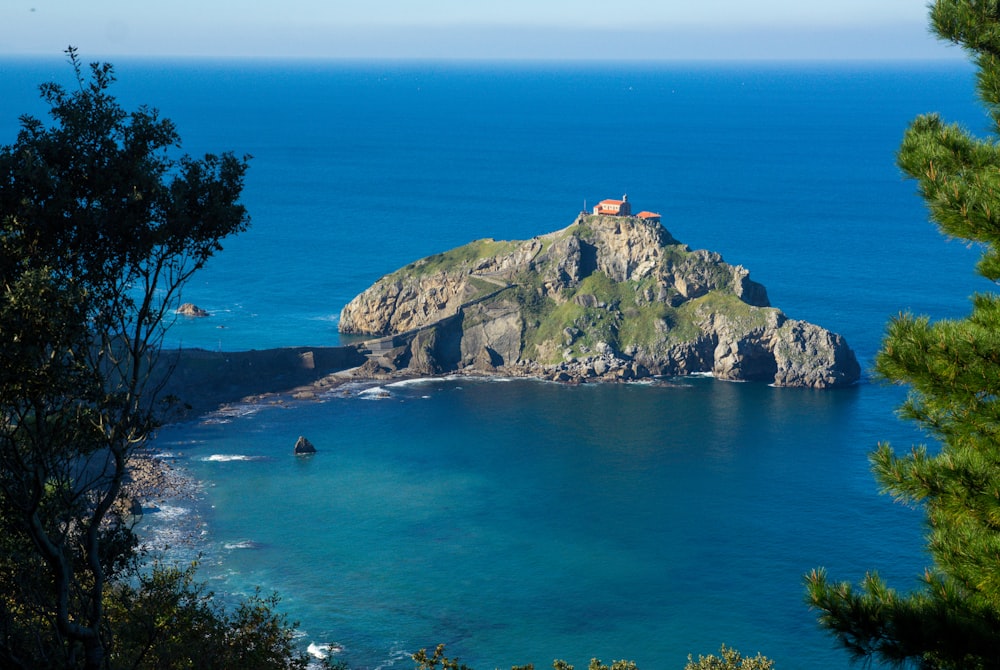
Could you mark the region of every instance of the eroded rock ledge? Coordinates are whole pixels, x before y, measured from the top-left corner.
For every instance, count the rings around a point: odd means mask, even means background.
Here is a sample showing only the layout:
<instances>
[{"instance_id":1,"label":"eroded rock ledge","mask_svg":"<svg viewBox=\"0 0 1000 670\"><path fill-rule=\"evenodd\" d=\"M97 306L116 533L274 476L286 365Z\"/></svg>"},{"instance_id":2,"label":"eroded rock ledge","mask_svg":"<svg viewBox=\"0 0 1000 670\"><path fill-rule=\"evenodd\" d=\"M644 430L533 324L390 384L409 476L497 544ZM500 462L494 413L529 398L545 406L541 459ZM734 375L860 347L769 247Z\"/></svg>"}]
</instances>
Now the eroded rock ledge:
<instances>
[{"instance_id":1,"label":"eroded rock ledge","mask_svg":"<svg viewBox=\"0 0 1000 670\"><path fill-rule=\"evenodd\" d=\"M726 264L718 253L691 249L675 240L660 223L632 217L581 214L568 228L525 241L480 240L442 254L424 258L386 276L351 301L341 312L339 329L344 333L368 335L369 360L357 373L374 377L387 374L431 375L463 370L540 377L562 381L617 380L710 373L721 379L766 382L781 386L824 388L852 385L860 377L860 366L844 338L817 325L789 318L769 304L765 287L751 280L745 267Z\"/></svg>"}]
</instances>

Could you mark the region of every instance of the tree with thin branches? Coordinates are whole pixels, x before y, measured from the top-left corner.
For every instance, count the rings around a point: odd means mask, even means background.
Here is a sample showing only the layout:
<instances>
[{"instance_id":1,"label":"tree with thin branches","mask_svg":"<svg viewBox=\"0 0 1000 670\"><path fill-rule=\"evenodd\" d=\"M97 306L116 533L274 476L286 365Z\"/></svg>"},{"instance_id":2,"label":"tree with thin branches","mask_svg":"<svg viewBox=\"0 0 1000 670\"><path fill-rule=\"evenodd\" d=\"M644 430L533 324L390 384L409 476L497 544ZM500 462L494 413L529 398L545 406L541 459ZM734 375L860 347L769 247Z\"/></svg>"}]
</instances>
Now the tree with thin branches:
<instances>
[{"instance_id":1,"label":"tree with thin branches","mask_svg":"<svg viewBox=\"0 0 1000 670\"><path fill-rule=\"evenodd\" d=\"M75 81L70 91L54 82L40 86L52 123L23 115L15 143L0 149L0 548L0 666L9 667L105 668L114 637L105 613L105 598L112 583L134 573L138 556L129 511L121 499L131 460L157 426L163 405L151 376L170 317L188 280L220 247L223 239L246 229L250 219L239 200L248 162L231 154L175 157L180 139L174 125L147 106L127 113L109 91L116 78L111 65L94 63L85 68L74 48L67 50Z\"/></svg>"}]
</instances>

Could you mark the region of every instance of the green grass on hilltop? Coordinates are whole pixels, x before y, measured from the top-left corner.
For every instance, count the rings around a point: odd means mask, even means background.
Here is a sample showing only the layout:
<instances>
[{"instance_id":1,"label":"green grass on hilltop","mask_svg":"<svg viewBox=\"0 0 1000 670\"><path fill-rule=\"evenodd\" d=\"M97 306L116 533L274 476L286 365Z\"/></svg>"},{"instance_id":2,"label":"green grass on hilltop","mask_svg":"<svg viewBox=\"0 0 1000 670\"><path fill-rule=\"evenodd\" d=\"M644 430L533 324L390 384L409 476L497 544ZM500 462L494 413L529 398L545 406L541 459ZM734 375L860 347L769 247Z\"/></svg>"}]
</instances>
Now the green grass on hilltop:
<instances>
[{"instance_id":1,"label":"green grass on hilltop","mask_svg":"<svg viewBox=\"0 0 1000 670\"><path fill-rule=\"evenodd\" d=\"M706 295L682 304L678 309L679 322L697 323L710 313L721 315L729 319L736 329L746 331L766 327L769 316L774 310L770 308L758 308L743 302L740 298L733 294L720 291L711 291Z\"/></svg>"},{"instance_id":2,"label":"green grass on hilltop","mask_svg":"<svg viewBox=\"0 0 1000 670\"><path fill-rule=\"evenodd\" d=\"M459 269L466 264L471 264L480 260L511 253L523 242L516 241L498 241L491 239L481 239L445 252L432 255L414 262L402 268L391 275L425 276Z\"/></svg>"}]
</instances>

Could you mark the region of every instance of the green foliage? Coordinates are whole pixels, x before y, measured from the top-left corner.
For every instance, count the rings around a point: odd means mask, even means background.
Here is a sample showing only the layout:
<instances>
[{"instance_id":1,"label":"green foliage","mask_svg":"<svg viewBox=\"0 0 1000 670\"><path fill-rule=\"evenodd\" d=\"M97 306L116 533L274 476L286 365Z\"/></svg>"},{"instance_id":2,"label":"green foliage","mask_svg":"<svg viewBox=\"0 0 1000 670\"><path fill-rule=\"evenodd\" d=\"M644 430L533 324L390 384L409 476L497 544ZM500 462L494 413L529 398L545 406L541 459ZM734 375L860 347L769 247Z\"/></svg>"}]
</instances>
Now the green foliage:
<instances>
[{"instance_id":1,"label":"green foliage","mask_svg":"<svg viewBox=\"0 0 1000 670\"><path fill-rule=\"evenodd\" d=\"M883 490L902 502L924 507L928 529L928 549L932 563L923 576L921 589L900 595L872 572L856 588L846 582L829 582L825 570L814 570L807 578L808 602L819 612L819 620L856 659L876 659L895 664L912 663L924 668L1000 668L1000 487L1000 300L993 294L974 295L968 318L934 322L904 313L890 321L875 367L884 380L908 385L911 390L900 415L916 422L938 442L932 449L919 444L900 456L887 444L881 444L871 457L873 471ZM898 157L899 166L916 181L932 218L944 234L969 241L984 250L976 270L989 280L1000 280L1000 148L995 139L977 139L955 125L945 125L937 115L920 116L907 130ZM931 24L939 36L965 46L979 66L978 89L994 121L993 136L1000 134L1000 12L996 1L940 0L931 7Z\"/></svg>"},{"instance_id":2,"label":"green foliage","mask_svg":"<svg viewBox=\"0 0 1000 670\"><path fill-rule=\"evenodd\" d=\"M635 662L622 660L613 661L611 667L604 664L597 658L591 660L587 670L638 670Z\"/></svg>"},{"instance_id":3,"label":"green foliage","mask_svg":"<svg viewBox=\"0 0 1000 670\"><path fill-rule=\"evenodd\" d=\"M288 622L285 616L277 613L278 598L257 593L228 610L194 578L194 566L182 570L172 567L154 566L150 572L140 575L137 584L117 583L106 598L109 624L116 634L110 657L113 666L138 670L197 668L206 670L232 668L267 670L275 668L305 669L309 659L294 648L295 625Z\"/></svg>"},{"instance_id":4,"label":"green foliage","mask_svg":"<svg viewBox=\"0 0 1000 670\"><path fill-rule=\"evenodd\" d=\"M71 92L51 82L40 87L53 123L23 115L16 143L0 148L0 581L0 664L4 667L104 668L124 619L109 620L109 595L135 575L139 562L130 516L120 494L130 458L160 421L155 388L147 388L148 372L160 349L167 315L173 312L184 284L221 246L221 239L245 229L249 220L239 200L247 163L229 154L173 158L179 139L173 125L146 106L126 113L109 92L115 75L111 65L92 63L87 77L74 49L67 50L77 80ZM247 610L238 621L252 625L245 632L263 639L269 628L266 612Z\"/></svg>"},{"instance_id":5,"label":"green foliage","mask_svg":"<svg viewBox=\"0 0 1000 670\"><path fill-rule=\"evenodd\" d=\"M722 645L719 656L710 655L706 656L699 655L698 660L694 661L690 654L684 670L773 670L774 662L758 653L754 658L744 657L736 650Z\"/></svg>"},{"instance_id":6,"label":"green foliage","mask_svg":"<svg viewBox=\"0 0 1000 670\"><path fill-rule=\"evenodd\" d=\"M595 234L593 226L596 216L592 214L586 214L578 219L576 225L570 227L569 234L575 235L581 239L585 240L594 238Z\"/></svg>"},{"instance_id":7,"label":"green foliage","mask_svg":"<svg viewBox=\"0 0 1000 670\"><path fill-rule=\"evenodd\" d=\"M410 657L417 663L416 670L432 670L439 667L443 670L472 670L467 666L459 663L458 658L450 659L444 656L445 644L438 644L431 656L427 656L426 649L421 649Z\"/></svg>"},{"instance_id":8,"label":"green foliage","mask_svg":"<svg viewBox=\"0 0 1000 670\"><path fill-rule=\"evenodd\" d=\"M445 644L439 644L431 656L427 655L426 649L422 649L412 655L412 659L417 663L416 670L432 670L439 667L443 670L473 670L467 666L459 663L458 659L450 659L444 656ZM600 660L595 658L590 661L588 670L639 670L634 662L621 660L613 662L611 666L604 665ZM574 670L574 666L560 660L554 660L552 667L556 670ZM518 666L512 666L511 670L534 670L533 664ZM758 670L755 666L745 670ZM769 667L759 669L762 670L769 670Z\"/></svg>"}]
</instances>

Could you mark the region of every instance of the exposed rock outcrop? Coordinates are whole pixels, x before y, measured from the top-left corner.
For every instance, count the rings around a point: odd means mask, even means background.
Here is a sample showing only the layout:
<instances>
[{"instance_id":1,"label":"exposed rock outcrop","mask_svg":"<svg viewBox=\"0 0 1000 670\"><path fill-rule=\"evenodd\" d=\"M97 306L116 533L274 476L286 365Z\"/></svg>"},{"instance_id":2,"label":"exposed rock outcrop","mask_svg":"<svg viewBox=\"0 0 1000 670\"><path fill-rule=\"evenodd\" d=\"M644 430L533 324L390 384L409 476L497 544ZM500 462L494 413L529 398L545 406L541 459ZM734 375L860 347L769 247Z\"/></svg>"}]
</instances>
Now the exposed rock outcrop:
<instances>
[{"instance_id":1,"label":"exposed rock outcrop","mask_svg":"<svg viewBox=\"0 0 1000 670\"><path fill-rule=\"evenodd\" d=\"M313 444L308 439L303 436L299 436L294 446L293 453L296 455L307 455L316 453L317 451Z\"/></svg>"},{"instance_id":2,"label":"exposed rock outcrop","mask_svg":"<svg viewBox=\"0 0 1000 670\"><path fill-rule=\"evenodd\" d=\"M209 312L191 303L184 303L177 308L176 313L185 316L202 318L210 316Z\"/></svg>"},{"instance_id":3,"label":"exposed rock outcrop","mask_svg":"<svg viewBox=\"0 0 1000 670\"><path fill-rule=\"evenodd\" d=\"M464 370L544 377L561 381L620 380L710 372L722 379L763 381L781 386L832 387L853 384L861 374L856 358L841 336L815 325L787 318L780 310L770 307L765 287L751 280L745 267L726 264L718 253L682 246L658 223L631 217L584 215L562 230L525 241L480 240L445 253L421 259L379 280L344 307L340 319L341 332L391 338L391 346L370 358L363 373L374 375L402 371L422 375Z\"/></svg>"}]
</instances>

